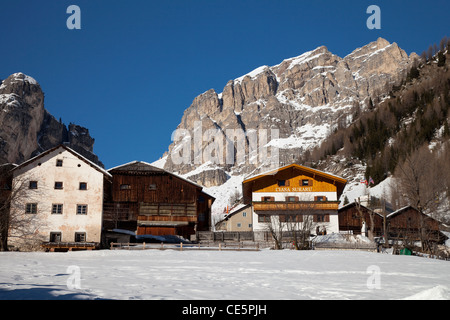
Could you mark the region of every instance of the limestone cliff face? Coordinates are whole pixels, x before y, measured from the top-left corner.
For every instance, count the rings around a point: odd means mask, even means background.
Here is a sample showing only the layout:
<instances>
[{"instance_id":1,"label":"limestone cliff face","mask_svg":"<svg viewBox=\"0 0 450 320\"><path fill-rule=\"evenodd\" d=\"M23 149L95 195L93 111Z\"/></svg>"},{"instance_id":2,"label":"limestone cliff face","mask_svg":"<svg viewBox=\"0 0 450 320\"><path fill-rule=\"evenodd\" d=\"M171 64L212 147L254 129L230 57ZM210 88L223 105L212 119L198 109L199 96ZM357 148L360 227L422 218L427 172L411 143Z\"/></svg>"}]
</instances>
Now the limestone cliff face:
<instances>
[{"instance_id":1,"label":"limestone cliff face","mask_svg":"<svg viewBox=\"0 0 450 320\"><path fill-rule=\"evenodd\" d=\"M90 137L88 130L79 126L71 124L68 128L62 123L56 120L44 107L44 94L38 82L33 78L22 73L15 73L0 83L0 163L6 162L19 164L44 151L60 144L65 143L76 151L82 154L95 163L102 165L98 158L93 152L94 139Z\"/></svg>"},{"instance_id":2,"label":"limestone cliff face","mask_svg":"<svg viewBox=\"0 0 450 320\"><path fill-rule=\"evenodd\" d=\"M303 152L314 147L324 140L336 125L348 125L351 121L351 114L355 112L355 108L366 108L370 100L382 96L392 84L399 82L418 57L414 53L409 56L395 44L380 38L342 58L330 52L323 46L293 58L287 59L275 66L263 66L235 80L230 80L219 94L212 89L196 97L190 107L186 109L178 129L186 129L193 135L195 124L201 122L203 133L216 129L218 133L213 139L203 136L201 148L191 145L191 163L181 163L173 161L173 154L181 148L182 140L174 141L169 147L165 164L165 169L182 174L208 187L220 185L232 176L254 173L265 168L259 163L249 163L239 164L215 163L209 164L193 162L199 150L205 150L218 138L225 139L226 129L241 129L246 132L264 129L279 129L279 137L270 141L269 145L279 147L280 166L292 162ZM246 152L249 146L246 140Z\"/></svg>"}]
</instances>

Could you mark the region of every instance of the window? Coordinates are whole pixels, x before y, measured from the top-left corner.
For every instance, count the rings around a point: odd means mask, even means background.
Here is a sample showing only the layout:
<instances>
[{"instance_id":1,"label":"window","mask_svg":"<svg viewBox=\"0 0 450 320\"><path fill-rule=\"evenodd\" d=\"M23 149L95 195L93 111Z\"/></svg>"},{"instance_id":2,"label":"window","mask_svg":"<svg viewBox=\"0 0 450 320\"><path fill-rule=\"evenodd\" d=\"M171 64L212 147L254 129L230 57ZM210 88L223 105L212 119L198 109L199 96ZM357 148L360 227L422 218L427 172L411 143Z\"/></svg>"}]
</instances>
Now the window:
<instances>
[{"instance_id":1,"label":"window","mask_svg":"<svg viewBox=\"0 0 450 320\"><path fill-rule=\"evenodd\" d=\"M60 190L63 189L63 182L55 182L54 189Z\"/></svg>"},{"instance_id":2,"label":"window","mask_svg":"<svg viewBox=\"0 0 450 320\"><path fill-rule=\"evenodd\" d=\"M311 186L313 185L313 181L309 179L303 179L300 182L302 187L303 186Z\"/></svg>"},{"instance_id":3,"label":"window","mask_svg":"<svg viewBox=\"0 0 450 320\"><path fill-rule=\"evenodd\" d=\"M58 167L62 167L63 165L63 160L61 159L57 159L56 162L56 166Z\"/></svg>"},{"instance_id":4,"label":"window","mask_svg":"<svg viewBox=\"0 0 450 320\"><path fill-rule=\"evenodd\" d=\"M289 223L303 222L303 216L299 214L283 214L285 215L280 215L279 218L280 222L291 222Z\"/></svg>"},{"instance_id":5,"label":"window","mask_svg":"<svg viewBox=\"0 0 450 320\"><path fill-rule=\"evenodd\" d=\"M38 187L38 182L36 181L30 181L29 184L29 189L37 189Z\"/></svg>"},{"instance_id":6,"label":"window","mask_svg":"<svg viewBox=\"0 0 450 320\"><path fill-rule=\"evenodd\" d=\"M61 232L52 232L50 233L50 237L49 241L52 242L61 242L62 236Z\"/></svg>"},{"instance_id":7,"label":"window","mask_svg":"<svg viewBox=\"0 0 450 320\"><path fill-rule=\"evenodd\" d=\"M264 202L268 202L275 201L274 197L263 197L260 199Z\"/></svg>"},{"instance_id":8,"label":"window","mask_svg":"<svg viewBox=\"0 0 450 320\"><path fill-rule=\"evenodd\" d=\"M63 212L63 204L53 204L52 207L52 214L62 214Z\"/></svg>"},{"instance_id":9,"label":"window","mask_svg":"<svg viewBox=\"0 0 450 320\"><path fill-rule=\"evenodd\" d=\"M149 186L149 190L151 190L152 191L157 189L157 188L156 184L150 184Z\"/></svg>"},{"instance_id":10,"label":"window","mask_svg":"<svg viewBox=\"0 0 450 320\"><path fill-rule=\"evenodd\" d=\"M316 214L318 215L314 215L314 222L329 222L329 215L327 214Z\"/></svg>"},{"instance_id":11,"label":"window","mask_svg":"<svg viewBox=\"0 0 450 320\"><path fill-rule=\"evenodd\" d=\"M315 199L315 201L327 201L327 197L325 196L316 196Z\"/></svg>"},{"instance_id":12,"label":"window","mask_svg":"<svg viewBox=\"0 0 450 320\"><path fill-rule=\"evenodd\" d=\"M241 228L242 224L241 226L241 223L237 223L237 227L240 228Z\"/></svg>"},{"instance_id":13,"label":"window","mask_svg":"<svg viewBox=\"0 0 450 320\"><path fill-rule=\"evenodd\" d=\"M248 213L244 212L242 213L243 217L246 217L248 215L246 214Z\"/></svg>"},{"instance_id":14,"label":"window","mask_svg":"<svg viewBox=\"0 0 450 320\"><path fill-rule=\"evenodd\" d=\"M37 203L27 203L26 206L25 213L28 214L37 214Z\"/></svg>"},{"instance_id":15,"label":"window","mask_svg":"<svg viewBox=\"0 0 450 320\"><path fill-rule=\"evenodd\" d=\"M120 190L130 190L131 188L132 187L128 184L121 184L120 186Z\"/></svg>"},{"instance_id":16,"label":"window","mask_svg":"<svg viewBox=\"0 0 450 320\"><path fill-rule=\"evenodd\" d=\"M258 215L258 222L262 223L271 222L270 219L270 215Z\"/></svg>"},{"instance_id":17,"label":"window","mask_svg":"<svg viewBox=\"0 0 450 320\"><path fill-rule=\"evenodd\" d=\"M80 182L79 185L79 190L87 190L87 183L85 182Z\"/></svg>"},{"instance_id":18,"label":"window","mask_svg":"<svg viewBox=\"0 0 450 320\"><path fill-rule=\"evenodd\" d=\"M289 180L278 180L278 182L277 182L279 187L290 186L290 184Z\"/></svg>"},{"instance_id":19,"label":"window","mask_svg":"<svg viewBox=\"0 0 450 320\"><path fill-rule=\"evenodd\" d=\"M88 207L87 205L83 204L78 204L77 207L77 215L87 215Z\"/></svg>"},{"instance_id":20,"label":"window","mask_svg":"<svg viewBox=\"0 0 450 320\"><path fill-rule=\"evenodd\" d=\"M75 232L75 242L85 242L86 240L86 233L84 232Z\"/></svg>"},{"instance_id":21,"label":"window","mask_svg":"<svg viewBox=\"0 0 450 320\"><path fill-rule=\"evenodd\" d=\"M294 202L299 201L299 198L294 196L287 196L286 199L287 202Z\"/></svg>"}]
</instances>

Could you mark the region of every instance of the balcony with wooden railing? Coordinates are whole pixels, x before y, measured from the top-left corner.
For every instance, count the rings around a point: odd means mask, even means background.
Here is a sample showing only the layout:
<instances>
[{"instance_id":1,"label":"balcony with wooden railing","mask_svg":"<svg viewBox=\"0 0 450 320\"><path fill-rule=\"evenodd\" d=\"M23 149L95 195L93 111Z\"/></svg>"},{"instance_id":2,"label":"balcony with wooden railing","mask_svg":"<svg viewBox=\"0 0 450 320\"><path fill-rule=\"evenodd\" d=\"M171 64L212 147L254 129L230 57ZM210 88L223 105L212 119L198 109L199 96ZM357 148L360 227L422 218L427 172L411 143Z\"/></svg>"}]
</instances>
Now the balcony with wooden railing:
<instances>
[{"instance_id":1,"label":"balcony with wooden railing","mask_svg":"<svg viewBox=\"0 0 450 320\"><path fill-rule=\"evenodd\" d=\"M293 202L281 201L263 201L259 202L254 200L253 205L254 211L293 211L324 210L338 210L339 201L297 201Z\"/></svg>"}]
</instances>

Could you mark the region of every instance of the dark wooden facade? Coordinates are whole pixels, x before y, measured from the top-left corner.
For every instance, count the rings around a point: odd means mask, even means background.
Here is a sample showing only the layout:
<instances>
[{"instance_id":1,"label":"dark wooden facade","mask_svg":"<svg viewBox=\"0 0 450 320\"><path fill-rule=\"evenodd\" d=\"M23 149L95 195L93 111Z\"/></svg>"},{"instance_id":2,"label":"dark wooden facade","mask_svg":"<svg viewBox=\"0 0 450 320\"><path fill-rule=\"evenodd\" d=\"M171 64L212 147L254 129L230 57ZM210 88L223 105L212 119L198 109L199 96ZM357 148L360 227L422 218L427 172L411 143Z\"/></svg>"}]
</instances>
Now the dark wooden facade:
<instances>
[{"instance_id":1,"label":"dark wooden facade","mask_svg":"<svg viewBox=\"0 0 450 320\"><path fill-rule=\"evenodd\" d=\"M367 230L370 230L371 224L371 220L370 215L372 215L374 223L374 236L378 237L387 235L388 240L428 241L439 242L443 240L442 234L440 232L440 223L436 220L420 212L416 209L410 206L403 208L391 213L387 214L385 219L382 215L362 205L361 204L360 208L367 226ZM357 208L356 203L352 203L343 207L338 210L339 218L339 230L345 232L350 232L354 234L361 234L363 219Z\"/></svg>"},{"instance_id":2,"label":"dark wooden facade","mask_svg":"<svg viewBox=\"0 0 450 320\"><path fill-rule=\"evenodd\" d=\"M383 224L384 222L384 217L370 209L360 204L358 211L357 204L354 202L343 207L338 210L339 220L339 231L349 232L353 234L361 234L363 226L363 222L365 221L367 230L371 230L372 221L373 219L374 227L374 236L382 236L384 228Z\"/></svg>"},{"instance_id":3,"label":"dark wooden facade","mask_svg":"<svg viewBox=\"0 0 450 320\"><path fill-rule=\"evenodd\" d=\"M188 238L197 231L208 231L210 227L211 208L214 198L202 191L202 187L192 182L164 170L143 162L133 162L128 164L109 170L113 177L109 196L104 204L104 228L109 229L123 229L135 231L137 235L153 235L157 236L168 235L178 235Z\"/></svg>"},{"instance_id":4,"label":"dark wooden facade","mask_svg":"<svg viewBox=\"0 0 450 320\"><path fill-rule=\"evenodd\" d=\"M414 208L410 206L407 206L392 213L387 216L387 227L389 239L394 239L414 241L426 241L439 242L443 240L442 234L440 232L440 223L436 220Z\"/></svg>"}]
</instances>

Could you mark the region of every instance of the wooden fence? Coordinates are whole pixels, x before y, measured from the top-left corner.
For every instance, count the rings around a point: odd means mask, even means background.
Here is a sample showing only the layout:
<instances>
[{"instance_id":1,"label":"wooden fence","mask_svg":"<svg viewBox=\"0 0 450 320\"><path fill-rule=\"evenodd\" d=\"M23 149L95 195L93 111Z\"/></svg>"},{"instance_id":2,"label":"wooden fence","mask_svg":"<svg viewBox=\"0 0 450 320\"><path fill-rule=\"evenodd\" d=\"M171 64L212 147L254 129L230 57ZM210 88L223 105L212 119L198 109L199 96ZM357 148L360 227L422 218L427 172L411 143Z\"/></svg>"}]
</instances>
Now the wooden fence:
<instances>
[{"instance_id":1,"label":"wooden fence","mask_svg":"<svg viewBox=\"0 0 450 320\"><path fill-rule=\"evenodd\" d=\"M165 243L157 244L154 243L148 244L144 243L110 243L110 250L148 250L152 249L155 250L176 250L180 251L189 250L198 250L227 251L260 251L259 243L255 243L254 245L245 245L241 243L233 244L225 244L219 243L217 246L195 244L183 244L182 242L179 244L163 244Z\"/></svg>"},{"instance_id":2,"label":"wooden fence","mask_svg":"<svg viewBox=\"0 0 450 320\"><path fill-rule=\"evenodd\" d=\"M255 236L254 232L250 231L244 232L215 232L204 231L200 232L197 232L197 241L209 241L218 242L218 241L222 242L231 241L235 242L248 241L255 241Z\"/></svg>"}]
</instances>

